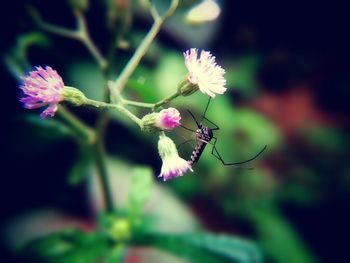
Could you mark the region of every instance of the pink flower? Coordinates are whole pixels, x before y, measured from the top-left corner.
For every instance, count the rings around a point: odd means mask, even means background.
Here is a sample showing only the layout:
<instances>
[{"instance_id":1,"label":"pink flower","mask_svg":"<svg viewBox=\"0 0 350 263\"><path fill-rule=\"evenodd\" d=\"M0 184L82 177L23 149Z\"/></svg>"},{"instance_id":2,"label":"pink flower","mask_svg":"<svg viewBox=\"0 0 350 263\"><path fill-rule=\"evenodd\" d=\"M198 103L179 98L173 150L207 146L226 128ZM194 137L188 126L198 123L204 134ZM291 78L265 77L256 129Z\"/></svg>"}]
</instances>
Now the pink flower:
<instances>
[{"instance_id":1,"label":"pink flower","mask_svg":"<svg viewBox=\"0 0 350 263\"><path fill-rule=\"evenodd\" d=\"M40 114L41 118L53 117L58 108L59 103L64 100L63 92L64 88L64 84L62 79L58 73L50 67L46 65L45 69L39 66L35 70L30 72L28 76L23 77L23 83L19 88L23 91L24 95L20 100L25 108L30 109L34 109L45 106L49 106Z\"/></svg>"},{"instance_id":2,"label":"pink flower","mask_svg":"<svg viewBox=\"0 0 350 263\"><path fill-rule=\"evenodd\" d=\"M194 85L198 85L199 90L203 93L208 95L214 98L218 94L222 94L226 91L225 84L226 86L226 81L224 77L225 71L221 66L216 64L215 57L210 54L212 53L202 50L198 59L198 49L193 48L184 52L185 64L189 72L188 79L189 82Z\"/></svg>"},{"instance_id":3,"label":"pink flower","mask_svg":"<svg viewBox=\"0 0 350 263\"><path fill-rule=\"evenodd\" d=\"M162 165L161 172L158 177L163 177L164 181L171 179L175 177L181 176L189 170L193 171L190 164L179 156L175 145L173 141L168 137L164 135L160 135L158 143L158 151L163 163Z\"/></svg>"},{"instance_id":4,"label":"pink flower","mask_svg":"<svg viewBox=\"0 0 350 263\"><path fill-rule=\"evenodd\" d=\"M157 119L155 125L156 126L161 129L164 130L168 130L173 129L181 124L180 121L181 119L180 114L178 110L174 108L168 108L160 111Z\"/></svg>"}]
</instances>

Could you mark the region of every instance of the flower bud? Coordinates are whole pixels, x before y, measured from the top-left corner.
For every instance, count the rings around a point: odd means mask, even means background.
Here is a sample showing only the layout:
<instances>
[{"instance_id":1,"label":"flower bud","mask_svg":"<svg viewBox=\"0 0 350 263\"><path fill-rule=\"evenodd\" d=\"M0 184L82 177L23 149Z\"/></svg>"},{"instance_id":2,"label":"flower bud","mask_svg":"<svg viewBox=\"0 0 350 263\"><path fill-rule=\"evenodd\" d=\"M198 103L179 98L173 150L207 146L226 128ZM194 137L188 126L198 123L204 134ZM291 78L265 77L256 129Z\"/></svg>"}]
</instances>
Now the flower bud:
<instances>
[{"instance_id":1,"label":"flower bud","mask_svg":"<svg viewBox=\"0 0 350 263\"><path fill-rule=\"evenodd\" d=\"M87 10L89 6L89 0L70 0L69 2L73 9L76 10L81 11L83 12Z\"/></svg>"},{"instance_id":2,"label":"flower bud","mask_svg":"<svg viewBox=\"0 0 350 263\"><path fill-rule=\"evenodd\" d=\"M194 25L198 25L212 21L216 19L217 19L220 14L221 10L219 5L213 0L205 0L200 3L192 8L187 14L185 19L188 24Z\"/></svg>"},{"instance_id":3,"label":"flower bud","mask_svg":"<svg viewBox=\"0 0 350 263\"><path fill-rule=\"evenodd\" d=\"M26 76L21 77L23 81L19 88L23 91L23 95L20 99L26 109L34 109L49 106L40 114L41 118L53 117L58 109L58 105L63 101L67 101L76 106L79 106L85 103L87 99L81 91L72 87L65 86L61 76L57 72L47 65L45 68L38 66Z\"/></svg>"},{"instance_id":4,"label":"flower bud","mask_svg":"<svg viewBox=\"0 0 350 263\"><path fill-rule=\"evenodd\" d=\"M200 87L196 84L192 83L187 78L183 81L182 81L178 87L178 92L180 92L182 96L188 96L192 94L198 90L199 88Z\"/></svg>"},{"instance_id":5,"label":"flower bud","mask_svg":"<svg viewBox=\"0 0 350 263\"><path fill-rule=\"evenodd\" d=\"M67 101L73 105L75 106L79 106L83 105L86 101L87 98L86 97L83 92L73 87L71 87L65 86L62 93L63 96L65 101Z\"/></svg>"},{"instance_id":6,"label":"flower bud","mask_svg":"<svg viewBox=\"0 0 350 263\"><path fill-rule=\"evenodd\" d=\"M109 231L110 236L115 240L122 241L128 240L130 238L131 234L131 227L130 223L127 219L123 218L117 218L111 225Z\"/></svg>"},{"instance_id":7,"label":"flower bud","mask_svg":"<svg viewBox=\"0 0 350 263\"><path fill-rule=\"evenodd\" d=\"M180 125L180 121L181 119L180 114L177 109L173 108L162 109L161 111L156 113L156 112L145 115L142 119L142 130L145 131L151 132L165 130L170 130Z\"/></svg>"}]
</instances>

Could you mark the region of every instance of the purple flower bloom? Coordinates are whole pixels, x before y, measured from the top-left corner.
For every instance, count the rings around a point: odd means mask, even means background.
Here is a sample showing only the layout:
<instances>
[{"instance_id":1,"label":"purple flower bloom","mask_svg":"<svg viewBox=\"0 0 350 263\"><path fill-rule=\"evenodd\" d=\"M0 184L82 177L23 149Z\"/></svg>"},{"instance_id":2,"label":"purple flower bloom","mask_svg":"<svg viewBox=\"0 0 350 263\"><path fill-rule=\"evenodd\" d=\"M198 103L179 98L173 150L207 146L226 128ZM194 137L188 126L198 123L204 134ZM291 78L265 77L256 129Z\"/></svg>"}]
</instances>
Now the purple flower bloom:
<instances>
[{"instance_id":1,"label":"purple flower bloom","mask_svg":"<svg viewBox=\"0 0 350 263\"><path fill-rule=\"evenodd\" d=\"M146 115L142 118L142 130L151 132L163 130L169 130L173 129L178 126L181 125L180 121L181 119L180 114L178 110L174 108L166 108L168 109L164 109L159 112L153 112Z\"/></svg>"},{"instance_id":2,"label":"purple flower bloom","mask_svg":"<svg viewBox=\"0 0 350 263\"><path fill-rule=\"evenodd\" d=\"M181 124L180 121L181 119L179 111L175 108L168 108L160 111L158 117L156 121L156 126L161 129L164 130L168 130L173 129Z\"/></svg>"},{"instance_id":3,"label":"purple flower bloom","mask_svg":"<svg viewBox=\"0 0 350 263\"><path fill-rule=\"evenodd\" d=\"M170 138L164 135L160 135L158 143L158 150L161 158L163 162L160 175L157 177L163 177L164 181L171 179L175 177L181 176L189 170L193 171L190 164L185 160L179 157L176 147L174 143Z\"/></svg>"},{"instance_id":4,"label":"purple flower bloom","mask_svg":"<svg viewBox=\"0 0 350 263\"><path fill-rule=\"evenodd\" d=\"M215 60L215 56L212 56L210 52L202 50L198 59L198 49L193 48L184 52L185 64L189 72L188 79L189 82L194 85L197 85L199 89L202 93L206 94L214 98L218 94L222 94L226 91L225 84L226 86L226 81L224 77L225 71L221 66L217 65Z\"/></svg>"},{"instance_id":5,"label":"purple flower bloom","mask_svg":"<svg viewBox=\"0 0 350 263\"><path fill-rule=\"evenodd\" d=\"M59 103L64 100L63 92L64 88L64 84L62 79L58 73L50 67L46 65L45 69L39 66L35 70L30 72L28 76L23 77L23 83L19 88L23 91L24 95L20 100L25 108L30 109L34 109L45 106L49 106L40 114L41 118L53 117L58 108Z\"/></svg>"}]
</instances>

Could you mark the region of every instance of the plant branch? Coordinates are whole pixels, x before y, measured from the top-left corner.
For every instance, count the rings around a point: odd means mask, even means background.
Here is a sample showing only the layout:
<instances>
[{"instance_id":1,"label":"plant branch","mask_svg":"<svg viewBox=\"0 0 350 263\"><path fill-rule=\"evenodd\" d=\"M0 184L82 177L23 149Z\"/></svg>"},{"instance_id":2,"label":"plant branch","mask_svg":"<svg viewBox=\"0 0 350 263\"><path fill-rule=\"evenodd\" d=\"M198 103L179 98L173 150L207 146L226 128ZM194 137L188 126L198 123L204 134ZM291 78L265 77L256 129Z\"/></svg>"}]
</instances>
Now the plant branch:
<instances>
[{"instance_id":1,"label":"plant branch","mask_svg":"<svg viewBox=\"0 0 350 263\"><path fill-rule=\"evenodd\" d=\"M130 100L125 99L119 94L117 95L119 103L123 105L133 106L137 107L146 108L151 108L154 110L163 105L167 103L181 95L181 94L178 90L177 92L168 97L165 98L155 103L147 103Z\"/></svg>"},{"instance_id":2,"label":"plant branch","mask_svg":"<svg viewBox=\"0 0 350 263\"><path fill-rule=\"evenodd\" d=\"M58 114L62 119L64 119L77 134L79 136L83 136L88 144L93 144L96 140L96 135L94 131L94 130L89 127L84 123L68 110L64 107L60 105L59 107Z\"/></svg>"},{"instance_id":3,"label":"plant branch","mask_svg":"<svg viewBox=\"0 0 350 263\"><path fill-rule=\"evenodd\" d=\"M169 8L165 14L161 17L153 6L151 8L151 12L154 19L154 22L151 28L138 47L132 57L127 64L119 76L116 80L111 86L111 101L115 103L117 94L120 94L124 88L128 80L133 73L143 57L149 49L153 41L159 32L166 18L173 14L176 9L178 4L178 0L173 0Z\"/></svg>"},{"instance_id":4,"label":"plant branch","mask_svg":"<svg viewBox=\"0 0 350 263\"><path fill-rule=\"evenodd\" d=\"M106 156L103 144L103 141L99 138L97 142L93 145L93 152L96 164L97 172L101 182L102 192L102 193L104 197L106 212L111 213L115 212L114 211L114 207L113 196L110 187L108 175L108 171L106 161Z\"/></svg>"},{"instance_id":5,"label":"plant branch","mask_svg":"<svg viewBox=\"0 0 350 263\"><path fill-rule=\"evenodd\" d=\"M156 105L153 103L148 103L140 102L136 101L128 100L122 98L121 101L122 104L125 105L133 106L137 107L146 108L152 108Z\"/></svg>"},{"instance_id":6,"label":"plant branch","mask_svg":"<svg viewBox=\"0 0 350 263\"><path fill-rule=\"evenodd\" d=\"M155 109L167 103L176 98L180 95L182 94L178 91L177 92L168 97L163 99L156 103L155 103L153 108Z\"/></svg>"},{"instance_id":7,"label":"plant branch","mask_svg":"<svg viewBox=\"0 0 350 263\"><path fill-rule=\"evenodd\" d=\"M104 70L108 67L108 63L106 59L103 56L93 41L90 35L85 17L84 16L81 12L75 11L75 15L77 20L78 27L78 31L80 36L80 40L84 43L87 48L98 63L102 70Z\"/></svg>"},{"instance_id":8,"label":"plant branch","mask_svg":"<svg viewBox=\"0 0 350 263\"><path fill-rule=\"evenodd\" d=\"M142 125L141 119L140 119L132 113L125 108L125 107L120 104L115 104L97 101L89 99L87 99L85 103L85 105L89 105L94 107L106 109L113 109L117 110L122 113L128 117L133 121L134 121L141 129Z\"/></svg>"},{"instance_id":9,"label":"plant branch","mask_svg":"<svg viewBox=\"0 0 350 263\"><path fill-rule=\"evenodd\" d=\"M34 20L40 28L48 32L59 35L63 37L74 39L79 41L83 43L102 69L106 68L108 64L106 59L103 56L97 47L92 40L90 36L85 18L81 12L75 10L74 14L76 18L77 24L77 29L70 29L52 24L47 22L43 20L38 12L33 7L29 11Z\"/></svg>"}]
</instances>

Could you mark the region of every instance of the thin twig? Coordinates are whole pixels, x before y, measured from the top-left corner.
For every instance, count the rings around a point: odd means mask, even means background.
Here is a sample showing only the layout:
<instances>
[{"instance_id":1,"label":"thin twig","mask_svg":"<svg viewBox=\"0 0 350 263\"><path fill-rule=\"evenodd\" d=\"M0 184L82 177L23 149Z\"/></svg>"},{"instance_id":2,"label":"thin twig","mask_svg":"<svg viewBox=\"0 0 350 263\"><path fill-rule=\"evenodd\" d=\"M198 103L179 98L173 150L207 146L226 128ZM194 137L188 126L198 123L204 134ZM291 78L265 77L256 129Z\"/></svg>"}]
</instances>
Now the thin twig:
<instances>
[{"instance_id":1,"label":"thin twig","mask_svg":"<svg viewBox=\"0 0 350 263\"><path fill-rule=\"evenodd\" d=\"M58 114L62 119L64 119L77 134L77 137L78 135L80 140L82 135L83 136L88 144L93 144L96 140L96 136L94 130L92 129L83 122L72 113L64 107L60 105L59 107Z\"/></svg>"},{"instance_id":2,"label":"thin twig","mask_svg":"<svg viewBox=\"0 0 350 263\"><path fill-rule=\"evenodd\" d=\"M79 41L83 43L102 69L106 68L108 64L107 61L92 40L89 33L87 25L86 20L82 13L78 11L75 11L74 14L76 18L77 24L77 29L70 29L52 24L45 21L41 18L39 14L35 9L31 8L30 12L33 18L39 27L44 30L51 33L59 35L63 37L74 39Z\"/></svg>"},{"instance_id":3,"label":"thin twig","mask_svg":"<svg viewBox=\"0 0 350 263\"><path fill-rule=\"evenodd\" d=\"M120 94L124 88L128 80L133 73L137 67L141 60L149 49L153 41L159 32L166 18L173 14L176 9L178 4L178 0L172 0L171 5L165 14L161 17L153 6L151 8L151 12L154 19L154 22L151 28L138 47L132 57L127 64L119 76L116 80L111 86L110 91L111 89L111 101L114 102L117 100L116 94Z\"/></svg>"}]
</instances>

